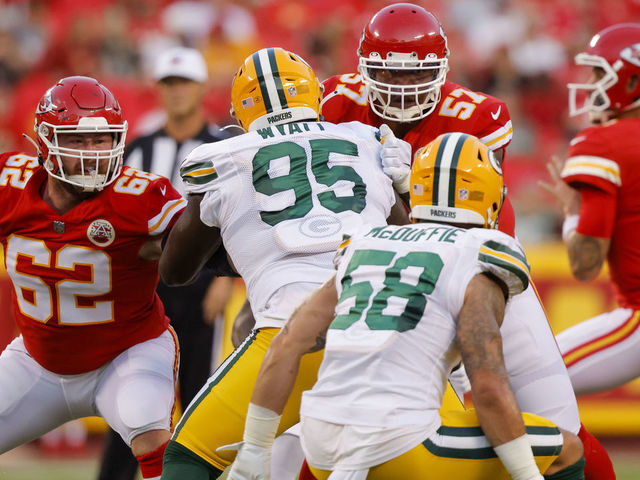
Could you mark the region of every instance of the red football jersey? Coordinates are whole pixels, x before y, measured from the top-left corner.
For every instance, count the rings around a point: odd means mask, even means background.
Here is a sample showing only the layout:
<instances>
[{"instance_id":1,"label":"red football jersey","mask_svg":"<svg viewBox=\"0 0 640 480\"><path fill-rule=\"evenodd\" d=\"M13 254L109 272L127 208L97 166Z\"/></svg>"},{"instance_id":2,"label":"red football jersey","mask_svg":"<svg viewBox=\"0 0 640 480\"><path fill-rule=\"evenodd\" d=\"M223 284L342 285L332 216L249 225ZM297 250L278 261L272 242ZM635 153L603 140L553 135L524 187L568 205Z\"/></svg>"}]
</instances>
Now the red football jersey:
<instances>
[{"instance_id":1,"label":"red football jersey","mask_svg":"<svg viewBox=\"0 0 640 480\"><path fill-rule=\"evenodd\" d=\"M513 131L509 113L506 104L498 99L486 94L472 91L447 80L441 89L441 98L439 103L431 114L419 121L402 139L411 144L413 153L445 132L463 132L476 136L492 150L504 148L510 143ZM331 77L323 82L324 88L324 97L322 107L322 114L325 120L334 123L358 121L378 128L385 120L376 115L368 106L366 88L359 74L352 73ZM515 214L507 196L499 218L499 229L513 236L515 228Z\"/></svg>"},{"instance_id":2,"label":"red football jersey","mask_svg":"<svg viewBox=\"0 0 640 480\"><path fill-rule=\"evenodd\" d=\"M117 180L102 191L82 202L64 215L59 215L43 201L42 196L48 175L34 157L14 152L0 155L0 240L4 249L6 269L14 288L13 297L16 322L23 336L26 348L38 363L48 370L60 374L78 374L96 369L129 347L160 335L167 327L169 320L155 291L158 280L157 261L144 261L137 256L141 246L166 231L178 218L187 204L166 178L125 167Z\"/></svg>"},{"instance_id":3,"label":"red football jersey","mask_svg":"<svg viewBox=\"0 0 640 480\"><path fill-rule=\"evenodd\" d=\"M640 170L638 166L638 153L640 149L640 119L625 119L587 128L577 134L571 142L566 162L562 174L563 179L578 190L587 184L616 196L617 208L608 256L610 275L616 291L618 303L623 307L640 309L640 241L640 194Z\"/></svg>"}]
</instances>

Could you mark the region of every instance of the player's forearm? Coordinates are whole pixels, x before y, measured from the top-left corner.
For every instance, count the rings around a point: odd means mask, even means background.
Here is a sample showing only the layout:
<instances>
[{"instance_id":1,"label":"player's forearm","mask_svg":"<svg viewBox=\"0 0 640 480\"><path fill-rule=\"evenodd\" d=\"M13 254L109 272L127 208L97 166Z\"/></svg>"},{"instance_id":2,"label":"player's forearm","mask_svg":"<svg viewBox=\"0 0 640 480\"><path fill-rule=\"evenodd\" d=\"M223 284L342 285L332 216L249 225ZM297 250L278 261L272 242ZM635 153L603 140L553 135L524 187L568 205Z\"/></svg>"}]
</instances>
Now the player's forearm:
<instances>
[{"instance_id":1,"label":"player's forearm","mask_svg":"<svg viewBox=\"0 0 640 480\"><path fill-rule=\"evenodd\" d=\"M264 358L254 389L251 402L262 407L267 408L278 414L282 413L295 384L302 352L289 350L279 334L275 337Z\"/></svg>"},{"instance_id":2,"label":"player's forearm","mask_svg":"<svg viewBox=\"0 0 640 480\"><path fill-rule=\"evenodd\" d=\"M506 443L525 434L525 428L517 401L510 387L506 374L498 375L484 371L476 371L471 379L472 397L479 421L485 435L493 447Z\"/></svg>"},{"instance_id":3,"label":"player's forearm","mask_svg":"<svg viewBox=\"0 0 640 480\"><path fill-rule=\"evenodd\" d=\"M583 235L573 230L565 236L564 242L567 248L571 269L575 278L584 282L594 279L599 273L605 261L609 246L610 239L599 238Z\"/></svg>"},{"instance_id":4,"label":"player's forearm","mask_svg":"<svg viewBox=\"0 0 640 480\"><path fill-rule=\"evenodd\" d=\"M251 402L280 414L284 408L294 386L298 371L300 360L304 354L318 351L323 348L325 344L326 332L332 320L337 300L337 295L334 276L311 295L297 308L283 328L274 338L264 358L254 390Z\"/></svg>"},{"instance_id":5,"label":"player's forearm","mask_svg":"<svg viewBox=\"0 0 640 480\"><path fill-rule=\"evenodd\" d=\"M161 255L159 263L159 271L161 279L166 285L173 286L187 285L193 283L209 257L213 252L208 250L199 255L196 249L190 247L189 242L180 240L187 237L177 230L173 236L174 230L169 233L169 239Z\"/></svg>"},{"instance_id":6,"label":"player's forearm","mask_svg":"<svg viewBox=\"0 0 640 480\"><path fill-rule=\"evenodd\" d=\"M222 244L219 229L205 225L200 221L200 206L201 196L189 196L187 208L170 231L159 262L159 272L164 283L171 286L188 284L194 281L206 262Z\"/></svg>"}]
</instances>

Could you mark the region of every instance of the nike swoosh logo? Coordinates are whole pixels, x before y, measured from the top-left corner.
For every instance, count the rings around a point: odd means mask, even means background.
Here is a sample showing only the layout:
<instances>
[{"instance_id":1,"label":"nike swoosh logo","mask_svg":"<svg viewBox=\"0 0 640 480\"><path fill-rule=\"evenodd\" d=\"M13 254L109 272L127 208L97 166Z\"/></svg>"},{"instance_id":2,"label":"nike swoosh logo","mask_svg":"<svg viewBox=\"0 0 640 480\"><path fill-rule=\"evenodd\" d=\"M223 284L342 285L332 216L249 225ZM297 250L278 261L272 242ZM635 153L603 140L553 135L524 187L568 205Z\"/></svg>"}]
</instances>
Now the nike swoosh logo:
<instances>
[{"instance_id":1,"label":"nike swoosh logo","mask_svg":"<svg viewBox=\"0 0 640 480\"><path fill-rule=\"evenodd\" d=\"M579 136L572 139L569 144L570 146L574 146L574 145L583 141L586 140L586 136Z\"/></svg>"},{"instance_id":2,"label":"nike swoosh logo","mask_svg":"<svg viewBox=\"0 0 640 480\"><path fill-rule=\"evenodd\" d=\"M491 115L494 120L497 120L500 114L501 110L501 105L500 105L497 110L496 112L492 112Z\"/></svg>"},{"instance_id":3,"label":"nike swoosh logo","mask_svg":"<svg viewBox=\"0 0 640 480\"><path fill-rule=\"evenodd\" d=\"M161 186L160 189L161 193L162 191L163 197L166 193L166 186Z\"/></svg>"}]
</instances>

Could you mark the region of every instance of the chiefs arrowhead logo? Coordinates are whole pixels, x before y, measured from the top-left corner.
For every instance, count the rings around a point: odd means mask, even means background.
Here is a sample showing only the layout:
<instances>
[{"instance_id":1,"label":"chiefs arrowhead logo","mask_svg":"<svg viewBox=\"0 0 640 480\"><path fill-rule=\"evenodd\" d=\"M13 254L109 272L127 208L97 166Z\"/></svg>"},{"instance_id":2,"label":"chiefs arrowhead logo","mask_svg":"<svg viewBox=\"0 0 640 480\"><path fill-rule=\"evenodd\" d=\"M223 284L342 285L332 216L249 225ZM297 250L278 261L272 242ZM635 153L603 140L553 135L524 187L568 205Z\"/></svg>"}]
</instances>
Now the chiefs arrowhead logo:
<instances>
[{"instance_id":1,"label":"chiefs arrowhead logo","mask_svg":"<svg viewBox=\"0 0 640 480\"><path fill-rule=\"evenodd\" d=\"M90 224L87 230L87 237L93 244L99 247L105 247L110 245L115 240L115 229L109 221L102 219L97 219Z\"/></svg>"},{"instance_id":2,"label":"chiefs arrowhead logo","mask_svg":"<svg viewBox=\"0 0 640 480\"><path fill-rule=\"evenodd\" d=\"M620 57L624 60L636 66L640 67L640 42L630 46L623 49L620 53Z\"/></svg>"}]
</instances>

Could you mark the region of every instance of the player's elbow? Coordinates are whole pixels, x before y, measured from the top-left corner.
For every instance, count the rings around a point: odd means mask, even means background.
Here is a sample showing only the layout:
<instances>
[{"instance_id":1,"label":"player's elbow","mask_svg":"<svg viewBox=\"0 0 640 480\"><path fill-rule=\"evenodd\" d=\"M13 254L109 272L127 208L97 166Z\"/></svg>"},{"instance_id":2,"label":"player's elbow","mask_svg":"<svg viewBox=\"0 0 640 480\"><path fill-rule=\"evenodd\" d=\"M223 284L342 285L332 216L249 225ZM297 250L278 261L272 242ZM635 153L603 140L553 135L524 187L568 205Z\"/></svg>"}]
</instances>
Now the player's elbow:
<instances>
[{"instance_id":1,"label":"player's elbow","mask_svg":"<svg viewBox=\"0 0 640 480\"><path fill-rule=\"evenodd\" d=\"M162 281L165 285L173 287L174 286L180 286L192 283L195 279L195 275L178 265L172 264L167 257L163 255L160 259L159 264L159 274Z\"/></svg>"}]
</instances>

